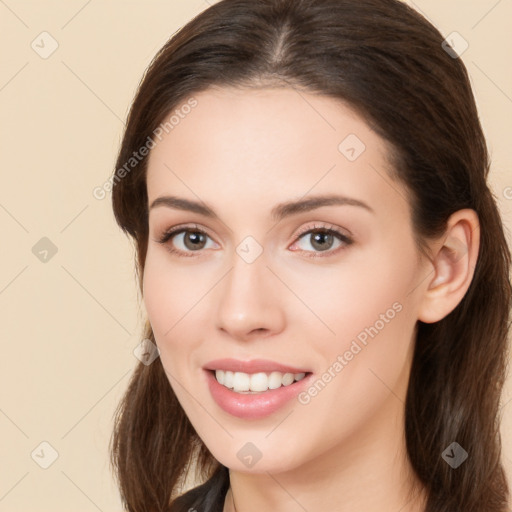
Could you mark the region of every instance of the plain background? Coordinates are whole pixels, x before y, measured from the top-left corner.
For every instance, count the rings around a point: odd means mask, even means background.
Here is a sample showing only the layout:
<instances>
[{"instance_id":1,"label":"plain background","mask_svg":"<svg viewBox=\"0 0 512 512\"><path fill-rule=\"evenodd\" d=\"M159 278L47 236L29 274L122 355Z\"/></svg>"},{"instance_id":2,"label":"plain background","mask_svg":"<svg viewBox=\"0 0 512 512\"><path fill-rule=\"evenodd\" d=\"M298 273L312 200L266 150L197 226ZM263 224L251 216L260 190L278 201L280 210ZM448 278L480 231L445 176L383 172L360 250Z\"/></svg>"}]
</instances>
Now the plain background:
<instances>
[{"instance_id":1,"label":"plain background","mask_svg":"<svg viewBox=\"0 0 512 512\"><path fill-rule=\"evenodd\" d=\"M112 415L137 362L132 352L140 342L143 314L135 280L133 247L114 222L109 195L103 200L94 199L92 191L111 175L128 108L143 72L158 49L181 26L209 5L205 0L128 1L114 0L23 1L0 0L0 42L2 47L0 73L0 142L1 146L0 227L2 234L0 276L0 335L2 346L0 381L0 511L121 511L121 502L109 467L107 450L112 426ZM510 150L512 127L512 0L419 0L409 3L433 22L445 36L456 30L470 45L462 57L469 71L493 161L491 183L508 229L512 220L512 154ZM502 405L504 460L510 478L512 474L512 382L509 378ZM40 54L51 50L52 38L59 44L57 50L45 59ZM47 442L59 455L47 469L40 467L52 460L52 449L41 442Z\"/></svg>"}]
</instances>

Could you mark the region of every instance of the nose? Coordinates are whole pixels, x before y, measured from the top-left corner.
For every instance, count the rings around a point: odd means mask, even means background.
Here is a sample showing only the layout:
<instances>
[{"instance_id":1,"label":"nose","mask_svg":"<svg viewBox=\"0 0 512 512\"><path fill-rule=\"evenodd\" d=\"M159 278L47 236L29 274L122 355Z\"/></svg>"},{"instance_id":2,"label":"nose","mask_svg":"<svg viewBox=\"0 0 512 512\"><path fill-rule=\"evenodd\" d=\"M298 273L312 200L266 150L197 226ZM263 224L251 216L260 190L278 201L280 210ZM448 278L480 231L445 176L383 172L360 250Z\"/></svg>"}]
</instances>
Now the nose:
<instances>
[{"instance_id":1,"label":"nose","mask_svg":"<svg viewBox=\"0 0 512 512\"><path fill-rule=\"evenodd\" d=\"M237 340L247 341L251 339L266 337L280 332L284 329L285 319L282 284L268 268L263 254L250 264L236 254L234 258L232 267L219 287L220 298L217 309L217 328L227 333L233 338Z\"/></svg>"}]
</instances>

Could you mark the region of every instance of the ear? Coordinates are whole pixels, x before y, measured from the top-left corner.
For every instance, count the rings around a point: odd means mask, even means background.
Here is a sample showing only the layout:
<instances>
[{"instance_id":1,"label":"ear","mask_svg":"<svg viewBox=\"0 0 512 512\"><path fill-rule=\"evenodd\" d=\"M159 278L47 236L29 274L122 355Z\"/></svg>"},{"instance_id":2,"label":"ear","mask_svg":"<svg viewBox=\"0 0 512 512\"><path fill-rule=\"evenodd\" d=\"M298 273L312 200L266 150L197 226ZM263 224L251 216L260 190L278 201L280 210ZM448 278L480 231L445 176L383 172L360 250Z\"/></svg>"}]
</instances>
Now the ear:
<instances>
[{"instance_id":1,"label":"ear","mask_svg":"<svg viewBox=\"0 0 512 512\"><path fill-rule=\"evenodd\" d=\"M426 323L433 323L439 321L453 311L463 298L467 291L472 281L478 256L480 240L480 233L477 213L471 209L464 209L456 212L448 219L446 231L442 238L434 243L432 248L433 256L430 274L426 280L428 286L424 292L419 306L418 319Z\"/></svg>"}]
</instances>

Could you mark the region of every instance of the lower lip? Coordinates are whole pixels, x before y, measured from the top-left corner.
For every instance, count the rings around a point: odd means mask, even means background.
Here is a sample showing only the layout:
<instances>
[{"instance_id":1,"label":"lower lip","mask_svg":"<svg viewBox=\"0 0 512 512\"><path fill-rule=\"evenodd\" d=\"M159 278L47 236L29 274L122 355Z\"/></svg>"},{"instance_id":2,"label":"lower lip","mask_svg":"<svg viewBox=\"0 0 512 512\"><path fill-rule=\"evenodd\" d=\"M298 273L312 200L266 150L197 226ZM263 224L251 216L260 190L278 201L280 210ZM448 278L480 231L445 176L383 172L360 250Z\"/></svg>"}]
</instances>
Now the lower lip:
<instances>
[{"instance_id":1,"label":"lower lip","mask_svg":"<svg viewBox=\"0 0 512 512\"><path fill-rule=\"evenodd\" d=\"M220 384L212 371L205 370L208 384L211 394L216 403L226 412L234 416L245 419L259 419L270 415L275 412L300 393L309 383L313 374L306 375L303 379L288 386L282 386L279 388L259 393L252 394L244 393L238 393Z\"/></svg>"}]
</instances>

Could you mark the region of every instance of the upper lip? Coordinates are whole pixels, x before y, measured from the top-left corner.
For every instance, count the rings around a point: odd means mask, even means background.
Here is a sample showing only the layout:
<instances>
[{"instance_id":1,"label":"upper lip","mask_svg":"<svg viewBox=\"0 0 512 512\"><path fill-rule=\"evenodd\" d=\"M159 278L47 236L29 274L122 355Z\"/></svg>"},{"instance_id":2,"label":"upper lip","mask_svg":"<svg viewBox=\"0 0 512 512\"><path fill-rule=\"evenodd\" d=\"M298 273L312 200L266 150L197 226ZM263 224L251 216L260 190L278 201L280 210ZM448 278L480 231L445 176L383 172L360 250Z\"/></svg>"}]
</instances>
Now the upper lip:
<instances>
[{"instance_id":1,"label":"upper lip","mask_svg":"<svg viewBox=\"0 0 512 512\"><path fill-rule=\"evenodd\" d=\"M301 369L288 365L269 360L261 359L255 359L248 361L238 360L229 358L213 360L205 364L203 368L207 370L220 370L236 372L251 373L263 372L268 373L273 371L277 371L283 373L309 373L309 370Z\"/></svg>"}]
</instances>

